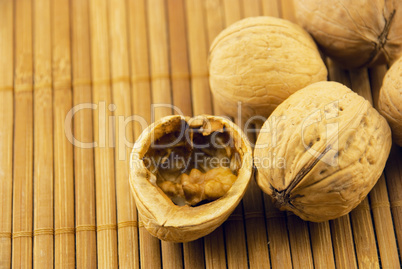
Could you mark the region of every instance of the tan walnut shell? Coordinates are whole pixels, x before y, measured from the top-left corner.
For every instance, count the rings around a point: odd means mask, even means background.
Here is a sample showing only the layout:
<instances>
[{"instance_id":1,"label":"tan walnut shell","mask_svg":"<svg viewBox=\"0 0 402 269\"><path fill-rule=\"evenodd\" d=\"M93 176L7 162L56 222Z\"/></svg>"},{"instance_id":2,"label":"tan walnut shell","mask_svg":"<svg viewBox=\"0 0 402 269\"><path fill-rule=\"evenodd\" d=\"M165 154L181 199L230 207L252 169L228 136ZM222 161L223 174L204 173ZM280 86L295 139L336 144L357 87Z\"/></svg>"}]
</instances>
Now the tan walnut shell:
<instances>
[{"instance_id":1,"label":"tan walnut shell","mask_svg":"<svg viewBox=\"0 0 402 269\"><path fill-rule=\"evenodd\" d=\"M244 19L233 24L221 32L215 39L211 45L209 59L210 88L215 99L225 114L235 117L238 115L238 103L241 102L242 116L247 117L256 115L267 117L279 104L296 91L314 82L327 80L327 71L316 45L310 35L298 25L283 19L265 16L267 17L253 17Z\"/></svg>"},{"instance_id":2,"label":"tan walnut shell","mask_svg":"<svg viewBox=\"0 0 402 269\"><path fill-rule=\"evenodd\" d=\"M387 72L384 78L382 87L380 91L378 105L379 111L387 120L391 128L394 142L400 146L402 146L402 57L395 62Z\"/></svg>"},{"instance_id":3,"label":"tan walnut shell","mask_svg":"<svg viewBox=\"0 0 402 269\"><path fill-rule=\"evenodd\" d=\"M154 236L162 240L178 242L186 242L195 240L212 232L226 220L241 200L251 179L253 170L252 159L252 151L248 141L241 129L232 122L224 118L206 115L199 116L192 118L176 115L162 118L145 129L134 145L130 160L130 184L136 203L140 220L148 231ZM157 186L151 183L155 179L155 175L145 165L143 158L151 149L152 143L166 135L173 134L177 131L187 130L190 128L198 128L203 135L209 135L224 130L233 138L235 151L240 155L241 161L237 170L237 177L230 189L221 197L213 201L195 206L185 205L181 206L177 205Z\"/></svg>"},{"instance_id":4,"label":"tan walnut shell","mask_svg":"<svg viewBox=\"0 0 402 269\"><path fill-rule=\"evenodd\" d=\"M324 53L345 67L351 68L355 68L393 62L401 55L402 49L402 1L398 0L328 0L324 1L318 0L301 0L295 2L295 9L297 18L299 22L314 38Z\"/></svg>"},{"instance_id":5,"label":"tan walnut shell","mask_svg":"<svg viewBox=\"0 0 402 269\"><path fill-rule=\"evenodd\" d=\"M346 87L336 82L319 82L308 86L292 95L279 106L264 124L259 134L254 152L254 162L257 169L257 182L264 192L272 197L276 206L283 210L288 210L293 212L304 220L319 222L336 218L348 213L362 201L375 184L382 172L389 154L391 143L391 131L385 119L373 108L369 102Z\"/></svg>"}]
</instances>

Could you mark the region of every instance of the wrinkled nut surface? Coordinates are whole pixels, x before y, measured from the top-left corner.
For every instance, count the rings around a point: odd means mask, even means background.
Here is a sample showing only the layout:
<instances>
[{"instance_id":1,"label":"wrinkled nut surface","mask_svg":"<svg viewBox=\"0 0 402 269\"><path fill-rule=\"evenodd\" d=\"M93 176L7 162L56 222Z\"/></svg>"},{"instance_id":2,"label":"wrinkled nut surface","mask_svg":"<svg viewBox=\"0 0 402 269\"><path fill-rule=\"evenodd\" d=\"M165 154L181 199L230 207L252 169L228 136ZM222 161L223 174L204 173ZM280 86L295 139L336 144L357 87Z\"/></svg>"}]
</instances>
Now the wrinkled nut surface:
<instances>
[{"instance_id":1,"label":"wrinkled nut surface","mask_svg":"<svg viewBox=\"0 0 402 269\"><path fill-rule=\"evenodd\" d=\"M330 1L312 0L295 1L295 9L297 18L299 22L314 38L322 49L324 53L345 67L354 68L386 63L391 63L399 57L402 51L402 1L398 0L334 0Z\"/></svg>"},{"instance_id":2,"label":"wrinkled nut surface","mask_svg":"<svg viewBox=\"0 0 402 269\"><path fill-rule=\"evenodd\" d=\"M379 112L386 118L391 128L394 141L396 143L400 146L402 146L402 57L395 62L387 72L384 78L382 87L380 91L378 104L379 108Z\"/></svg>"},{"instance_id":3,"label":"wrinkled nut surface","mask_svg":"<svg viewBox=\"0 0 402 269\"><path fill-rule=\"evenodd\" d=\"M225 118L204 115L192 118L180 116L169 116L162 119L149 126L141 135L135 143L130 160L130 184L136 203L140 219L148 231L159 239L178 242L185 242L197 239L211 232L224 222L239 203L245 192L252 175L252 152L248 141L240 128Z\"/></svg>"},{"instance_id":4,"label":"wrinkled nut surface","mask_svg":"<svg viewBox=\"0 0 402 269\"><path fill-rule=\"evenodd\" d=\"M279 104L296 91L314 82L327 80L327 71L315 44L309 34L299 26L283 19L271 17L253 17L244 19L233 24L219 34L211 45L209 59L210 84L212 93L224 112L229 115L234 117L238 115L238 102L241 102L241 111L244 117L248 117L256 115L267 117Z\"/></svg>"},{"instance_id":5,"label":"wrinkled nut surface","mask_svg":"<svg viewBox=\"0 0 402 269\"><path fill-rule=\"evenodd\" d=\"M375 184L382 172L389 154L391 143L391 131L385 119L372 107L370 103L346 87L336 82L317 82L293 94L278 107L264 124L259 134L254 152L254 162L257 168L257 183L264 191L272 197L276 206L283 210L288 210L293 212L304 220L319 222L336 218L348 213L362 201Z\"/></svg>"},{"instance_id":6,"label":"wrinkled nut surface","mask_svg":"<svg viewBox=\"0 0 402 269\"><path fill-rule=\"evenodd\" d=\"M218 168L213 168L204 173L197 169L193 168L188 175L186 174L181 174L177 180L161 180L158 185L172 201L179 205L183 205L186 204L194 206L205 200L212 201L222 197L230 188L236 179L236 177L228 167L216 167Z\"/></svg>"}]
</instances>

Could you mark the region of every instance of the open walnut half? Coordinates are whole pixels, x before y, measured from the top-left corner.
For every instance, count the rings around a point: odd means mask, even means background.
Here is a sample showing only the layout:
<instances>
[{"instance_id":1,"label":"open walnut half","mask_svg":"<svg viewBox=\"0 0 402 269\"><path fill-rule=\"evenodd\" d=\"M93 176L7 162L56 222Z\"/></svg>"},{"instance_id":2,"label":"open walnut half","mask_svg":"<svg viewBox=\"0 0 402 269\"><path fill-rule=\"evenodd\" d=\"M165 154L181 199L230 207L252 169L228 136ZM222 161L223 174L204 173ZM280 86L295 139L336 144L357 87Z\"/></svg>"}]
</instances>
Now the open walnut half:
<instances>
[{"instance_id":1,"label":"open walnut half","mask_svg":"<svg viewBox=\"0 0 402 269\"><path fill-rule=\"evenodd\" d=\"M224 118L204 115L192 118L180 116L168 116L149 126L141 135L135 144L130 161L130 182L141 220L148 231L153 235L163 240L182 242L194 240L211 232L224 222L240 201L252 176L252 152L247 139L239 128L234 123Z\"/></svg>"}]
</instances>

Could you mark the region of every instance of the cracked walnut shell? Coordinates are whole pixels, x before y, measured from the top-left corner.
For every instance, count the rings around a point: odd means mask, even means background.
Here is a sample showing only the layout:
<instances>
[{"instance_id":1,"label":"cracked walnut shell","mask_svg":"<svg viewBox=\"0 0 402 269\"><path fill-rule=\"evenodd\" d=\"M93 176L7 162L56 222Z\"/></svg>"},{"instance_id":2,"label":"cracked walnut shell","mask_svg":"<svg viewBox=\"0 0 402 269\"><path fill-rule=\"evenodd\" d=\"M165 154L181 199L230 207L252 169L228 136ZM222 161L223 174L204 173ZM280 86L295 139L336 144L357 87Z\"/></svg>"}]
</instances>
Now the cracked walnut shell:
<instances>
[{"instance_id":1,"label":"cracked walnut shell","mask_svg":"<svg viewBox=\"0 0 402 269\"><path fill-rule=\"evenodd\" d=\"M319 222L336 218L348 213L362 201L376 183L384 168L391 146L391 131L386 121L371 105L368 101L341 84L334 82L319 82L308 86L292 95L279 106L264 124L259 134L254 152L254 162L257 168L257 183L264 191L272 197L276 206L283 210L288 210L293 212L304 220Z\"/></svg>"},{"instance_id":2,"label":"cracked walnut shell","mask_svg":"<svg viewBox=\"0 0 402 269\"><path fill-rule=\"evenodd\" d=\"M252 17L241 20L233 24L221 32L215 39L210 47L209 62L210 86L215 99L225 113L230 116L237 117L238 113L238 104L241 103L241 111L243 116L248 118L256 115L267 117L279 104L296 91L312 83L320 81L327 80L327 71L316 45L310 35L298 25L283 19L265 16L267 17Z\"/></svg>"},{"instance_id":3,"label":"cracked walnut shell","mask_svg":"<svg viewBox=\"0 0 402 269\"><path fill-rule=\"evenodd\" d=\"M378 105L379 111L387 120L392 130L394 142L400 146L402 146L402 57L395 62L387 72L383 80L383 84L380 91Z\"/></svg>"},{"instance_id":4,"label":"cracked walnut shell","mask_svg":"<svg viewBox=\"0 0 402 269\"><path fill-rule=\"evenodd\" d=\"M178 242L186 242L195 240L212 232L227 219L243 197L252 175L252 151L247 139L239 127L225 118L205 115L192 118L177 115L163 118L145 129L134 145L130 160L130 184L136 203L140 219L148 231L154 236L162 240Z\"/></svg>"},{"instance_id":5,"label":"cracked walnut shell","mask_svg":"<svg viewBox=\"0 0 402 269\"><path fill-rule=\"evenodd\" d=\"M351 68L355 68L393 62L401 55L402 49L402 1L398 0L330 0L326 1L316 0L301 0L295 2L295 10L298 21L314 38L324 53L345 67Z\"/></svg>"}]
</instances>

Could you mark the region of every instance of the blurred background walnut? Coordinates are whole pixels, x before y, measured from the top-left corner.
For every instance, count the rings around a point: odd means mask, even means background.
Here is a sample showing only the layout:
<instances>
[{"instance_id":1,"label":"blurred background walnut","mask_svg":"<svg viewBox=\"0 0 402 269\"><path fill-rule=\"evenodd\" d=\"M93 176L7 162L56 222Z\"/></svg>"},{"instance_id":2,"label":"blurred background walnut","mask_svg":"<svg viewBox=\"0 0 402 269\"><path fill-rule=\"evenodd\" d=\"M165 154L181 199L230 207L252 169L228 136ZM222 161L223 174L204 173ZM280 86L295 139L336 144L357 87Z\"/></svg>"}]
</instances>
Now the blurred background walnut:
<instances>
[{"instance_id":1,"label":"blurred background walnut","mask_svg":"<svg viewBox=\"0 0 402 269\"><path fill-rule=\"evenodd\" d=\"M384 78L382 87L380 91L378 107L380 112L387 120L391 128L394 141L396 143L400 146L402 146L402 57L391 66Z\"/></svg>"},{"instance_id":2,"label":"blurred background walnut","mask_svg":"<svg viewBox=\"0 0 402 269\"><path fill-rule=\"evenodd\" d=\"M328 0L324 1L318 0L301 0L299 1L294 1L296 14L299 22L314 38L324 53L345 67L354 68L394 62L401 54L402 50L402 1L398 0Z\"/></svg>"},{"instance_id":3,"label":"blurred background walnut","mask_svg":"<svg viewBox=\"0 0 402 269\"><path fill-rule=\"evenodd\" d=\"M314 82L327 80L327 70L313 40L306 31L299 26L287 20L267 16L265 17L253 17L244 19L233 24L221 32L215 39L210 48L209 62L210 86L215 99L225 113L236 118L238 111L238 102L241 102L243 117L250 117L256 115L267 117L279 104L296 91Z\"/></svg>"}]
</instances>

